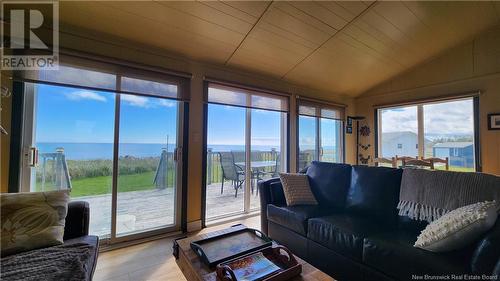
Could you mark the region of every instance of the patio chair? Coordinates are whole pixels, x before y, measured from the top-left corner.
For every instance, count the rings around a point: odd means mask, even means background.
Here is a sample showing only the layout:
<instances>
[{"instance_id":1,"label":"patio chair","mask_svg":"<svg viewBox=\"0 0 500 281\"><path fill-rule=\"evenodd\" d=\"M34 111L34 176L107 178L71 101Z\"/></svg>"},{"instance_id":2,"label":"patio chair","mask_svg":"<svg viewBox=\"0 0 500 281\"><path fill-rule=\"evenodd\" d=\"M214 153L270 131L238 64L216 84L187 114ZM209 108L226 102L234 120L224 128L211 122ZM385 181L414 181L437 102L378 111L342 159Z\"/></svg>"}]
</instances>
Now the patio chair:
<instances>
[{"instance_id":1,"label":"patio chair","mask_svg":"<svg viewBox=\"0 0 500 281\"><path fill-rule=\"evenodd\" d=\"M420 159L406 159L408 160L403 160L403 168L409 168L407 167L418 168L423 168L428 167L432 170L434 170L434 163L432 160L428 161Z\"/></svg>"},{"instance_id":2,"label":"patio chair","mask_svg":"<svg viewBox=\"0 0 500 281\"><path fill-rule=\"evenodd\" d=\"M449 170L449 159L447 156L445 159L433 157L427 158L422 158L424 157L420 158L425 161L431 161L435 164L436 163L444 163L445 165L445 170Z\"/></svg>"},{"instance_id":3,"label":"patio chair","mask_svg":"<svg viewBox=\"0 0 500 281\"><path fill-rule=\"evenodd\" d=\"M299 154L298 168L299 170L304 168L308 166L310 164L314 157L311 152L300 151Z\"/></svg>"},{"instance_id":4,"label":"patio chair","mask_svg":"<svg viewBox=\"0 0 500 281\"><path fill-rule=\"evenodd\" d=\"M391 159L380 157L378 158L374 158L373 162L375 166L378 166L383 163L384 164L391 164L393 168L396 168L397 166L397 162L395 157L392 157Z\"/></svg>"},{"instance_id":5,"label":"patio chair","mask_svg":"<svg viewBox=\"0 0 500 281\"><path fill-rule=\"evenodd\" d=\"M278 153L274 153L274 158L275 156L274 162L275 160L275 165L271 167L271 170L269 171L262 170L262 171L257 170L254 175L254 173L253 172L252 178L255 178L257 182L260 180L264 180L265 178L265 176L276 177L278 176L279 169L279 157ZM257 187L256 190L256 196L257 196L259 191ZM253 185L252 187L252 195L253 193Z\"/></svg>"},{"instance_id":6,"label":"patio chair","mask_svg":"<svg viewBox=\"0 0 500 281\"><path fill-rule=\"evenodd\" d=\"M278 176L279 168L279 157L278 153L275 153L274 156L275 165L271 167L271 170L269 171L262 171L259 175L259 176L258 180L262 180L263 179L260 175L265 176L267 175L271 177L276 177Z\"/></svg>"},{"instance_id":7,"label":"patio chair","mask_svg":"<svg viewBox=\"0 0 500 281\"><path fill-rule=\"evenodd\" d=\"M405 156L401 156L395 155L396 165L396 167L402 167L404 166L403 162L409 160L417 160L418 158L418 156L414 157ZM401 165L399 165L399 161L401 161Z\"/></svg>"},{"instance_id":8,"label":"patio chair","mask_svg":"<svg viewBox=\"0 0 500 281\"><path fill-rule=\"evenodd\" d=\"M238 189L242 188L245 177L245 173L243 169L235 164L233 152L219 152L219 157L221 165L222 171L222 175L221 194L223 194L224 182L226 180L231 180L232 184L235 189L235 197L237 197Z\"/></svg>"}]
</instances>

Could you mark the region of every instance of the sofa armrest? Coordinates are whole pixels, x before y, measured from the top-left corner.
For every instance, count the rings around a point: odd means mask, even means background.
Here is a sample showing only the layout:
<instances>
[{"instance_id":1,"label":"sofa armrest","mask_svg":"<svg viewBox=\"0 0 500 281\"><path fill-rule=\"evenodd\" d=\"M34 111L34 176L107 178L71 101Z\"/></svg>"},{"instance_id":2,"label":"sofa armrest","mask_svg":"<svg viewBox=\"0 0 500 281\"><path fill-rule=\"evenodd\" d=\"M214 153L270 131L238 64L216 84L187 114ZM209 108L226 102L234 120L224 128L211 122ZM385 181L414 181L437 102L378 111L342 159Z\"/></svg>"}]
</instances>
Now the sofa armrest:
<instances>
[{"instance_id":1,"label":"sofa armrest","mask_svg":"<svg viewBox=\"0 0 500 281\"><path fill-rule=\"evenodd\" d=\"M68 204L68 211L65 222L64 240L75 238L87 235L89 234L89 226L90 212L89 203L84 201L73 201Z\"/></svg>"},{"instance_id":2,"label":"sofa armrest","mask_svg":"<svg viewBox=\"0 0 500 281\"><path fill-rule=\"evenodd\" d=\"M485 235L479 242L472 256L471 265L472 272L475 274L484 274L489 275L494 274L499 274L498 270L500 270L500 216L498 216L495 224L492 229L488 231Z\"/></svg>"},{"instance_id":3,"label":"sofa armrest","mask_svg":"<svg viewBox=\"0 0 500 281\"><path fill-rule=\"evenodd\" d=\"M260 202L261 210L260 214L261 218L261 231L267 235L268 230L267 219L267 205L272 204L283 205L284 201L284 194L280 199L280 193L283 194L281 183L279 178L271 178L271 179L260 181L258 182L258 186L260 197Z\"/></svg>"}]
</instances>

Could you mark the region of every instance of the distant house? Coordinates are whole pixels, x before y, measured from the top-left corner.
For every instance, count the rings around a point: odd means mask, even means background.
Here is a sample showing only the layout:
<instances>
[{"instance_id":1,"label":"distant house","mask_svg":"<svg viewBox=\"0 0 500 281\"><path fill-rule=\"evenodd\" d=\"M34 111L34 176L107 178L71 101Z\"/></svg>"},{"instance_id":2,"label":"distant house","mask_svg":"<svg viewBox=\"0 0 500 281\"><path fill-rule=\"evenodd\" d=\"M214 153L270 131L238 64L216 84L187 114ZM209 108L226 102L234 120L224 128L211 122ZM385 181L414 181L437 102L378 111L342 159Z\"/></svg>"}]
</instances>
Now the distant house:
<instances>
[{"instance_id":1,"label":"distant house","mask_svg":"<svg viewBox=\"0 0 500 281\"><path fill-rule=\"evenodd\" d=\"M433 153L434 157L444 158L448 157L450 161L450 165L470 168L474 167L474 157L473 142L445 142L433 145Z\"/></svg>"},{"instance_id":2,"label":"distant house","mask_svg":"<svg viewBox=\"0 0 500 281\"><path fill-rule=\"evenodd\" d=\"M416 133L408 131L403 132L394 132L382 133L381 142L382 157L390 158L396 156L405 156L416 157L418 154L418 137Z\"/></svg>"}]
</instances>

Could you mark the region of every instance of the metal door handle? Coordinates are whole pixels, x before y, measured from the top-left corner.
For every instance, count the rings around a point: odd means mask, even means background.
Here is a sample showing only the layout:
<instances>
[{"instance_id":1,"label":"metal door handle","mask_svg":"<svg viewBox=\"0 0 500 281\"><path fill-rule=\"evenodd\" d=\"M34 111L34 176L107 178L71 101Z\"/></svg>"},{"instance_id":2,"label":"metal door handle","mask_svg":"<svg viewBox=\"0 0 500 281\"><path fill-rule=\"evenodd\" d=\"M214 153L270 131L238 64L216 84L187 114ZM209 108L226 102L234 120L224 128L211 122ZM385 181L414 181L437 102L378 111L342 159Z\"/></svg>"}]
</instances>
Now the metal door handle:
<instances>
[{"instance_id":1,"label":"metal door handle","mask_svg":"<svg viewBox=\"0 0 500 281\"><path fill-rule=\"evenodd\" d=\"M30 167L34 167L38 166L39 160L39 150L35 147L30 147L29 150L29 162L28 166Z\"/></svg>"},{"instance_id":2,"label":"metal door handle","mask_svg":"<svg viewBox=\"0 0 500 281\"><path fill-rule=\"evenodd\" d=\"M181 159L182 152L182 148L180 146L179 148L175 148L173 158L174 156L174 161L176 161L176 162L180 160L178 159Z\"/></svg>"}]
</instances>

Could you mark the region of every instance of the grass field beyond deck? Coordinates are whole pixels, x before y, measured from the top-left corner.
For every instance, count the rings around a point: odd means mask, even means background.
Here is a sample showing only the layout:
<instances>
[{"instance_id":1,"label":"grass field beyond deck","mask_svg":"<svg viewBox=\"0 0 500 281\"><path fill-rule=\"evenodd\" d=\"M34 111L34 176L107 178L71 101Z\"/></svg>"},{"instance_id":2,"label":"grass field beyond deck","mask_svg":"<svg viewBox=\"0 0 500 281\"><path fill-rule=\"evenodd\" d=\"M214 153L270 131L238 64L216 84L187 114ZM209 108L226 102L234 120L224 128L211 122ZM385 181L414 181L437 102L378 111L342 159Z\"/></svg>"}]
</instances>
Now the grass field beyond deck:
<instances>
[{"instance_id":1,"label":"grass field beyond deck","mask_svg":"<svg viewBox=\"0 0 500 281\"><path fill-rule=\"evenodd\" d=\"M112 176L98 176L100 177L95 177L72 180L72 184L71 197L76 197L97 195L110 194L112 187ZM155 174L156 173L152 171L143 173L124 175L119 176L118 181L118 192L136 191L154 189L155 187L153 182ZM173 186L173 173L169 173L169 186ZM50 190L50 186L46 186L44 190ZM40 187L39 183L37 183L37 187ZM37 191L42 191L38 189Z\"/></svg>"}]
</instances>

